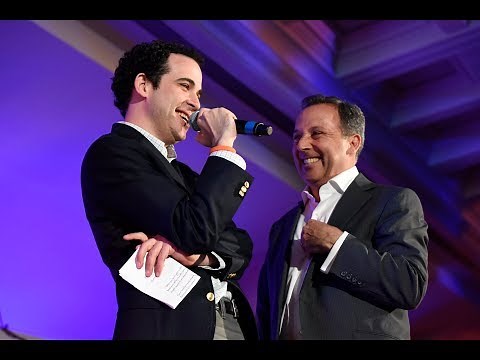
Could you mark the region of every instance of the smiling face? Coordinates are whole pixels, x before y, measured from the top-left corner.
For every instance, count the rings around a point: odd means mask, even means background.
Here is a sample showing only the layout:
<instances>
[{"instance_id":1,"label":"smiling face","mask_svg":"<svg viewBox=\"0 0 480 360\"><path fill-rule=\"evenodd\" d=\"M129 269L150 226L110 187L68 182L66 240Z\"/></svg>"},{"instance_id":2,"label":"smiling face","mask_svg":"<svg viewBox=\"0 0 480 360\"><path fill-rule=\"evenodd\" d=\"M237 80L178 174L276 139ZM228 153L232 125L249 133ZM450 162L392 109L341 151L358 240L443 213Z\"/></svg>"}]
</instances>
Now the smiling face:
<instances>
[{"instance_id":1,"label":"smiling face","mask_svg":"<svg viewBox=\"0 0 480 360\"><path fill-rule=\"evenodd\" d=\"M342 134L339 115L336 105L323 103L310 106L302 110L297 118L293 138L292 153L297 170L307 186L309 186L312 194L317 198L319 188L333 177L355 165L356 161L355 155L358 148L358 135L348 136Z\"/></svg>"},{"instance_id":2,"label":"smiling face","mask_svg":"<svg viewBox=\"0 0 480 360\"><path fill-rule=\"evenodd\" d=\"M162 76L157 89L150 88L149 95L146 99L147 110L149 117L154 129L154 134L160 139L167 144L173 144L179 141L185 140L187 132L190 126L188 120L191 113L199 109L202 83L202 73L200 67L196 61L189 57L182 55L173 53L169 57L168 64L170 71Z\"/></svg>"}]
</instances>

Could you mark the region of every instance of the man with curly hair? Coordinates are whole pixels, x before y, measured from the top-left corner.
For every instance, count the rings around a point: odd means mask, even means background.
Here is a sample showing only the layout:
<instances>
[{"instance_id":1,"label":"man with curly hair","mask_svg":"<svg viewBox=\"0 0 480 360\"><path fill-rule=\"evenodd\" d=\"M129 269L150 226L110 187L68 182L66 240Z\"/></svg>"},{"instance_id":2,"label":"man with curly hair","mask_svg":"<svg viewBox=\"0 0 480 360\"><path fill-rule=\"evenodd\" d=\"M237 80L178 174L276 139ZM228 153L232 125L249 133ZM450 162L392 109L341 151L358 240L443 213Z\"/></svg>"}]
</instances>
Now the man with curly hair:
<instances>
[{"instance_id":1,"label":"man with curly hair","mask_svg":"<svg viewBox=\"0 0 480 360\"><path fill-rule=\"evenodd\" d=\"M236 226L232 220L254 178L246 170L246 162L233 148L236 137L235 114L226 108L200 108L200 98L202 91L202 56L193 49L181 44L156 40L136 45L121 58L113 76L112 88L115 105L125 119L113 125L111 132L100 137L89 148L82 163L81 176L82 192L86 214L103 260L115 280L118 309L113 339L257 339L254 315L248 301L237 283L251 260L253 244L249 234ZM160 275L166 257L171 256L200 276L200 280L175 309L143 293L119 276L119 270L135 251L137 246L139 250L136 259L138 269L145 265L145 276ZM196 140L202 145L210 148L210 153L200 174L176 159L175 144L186 139L190 125L189 118L195 111L199 111L197 121L199 130Z\"/></svg>"}]
</instances>

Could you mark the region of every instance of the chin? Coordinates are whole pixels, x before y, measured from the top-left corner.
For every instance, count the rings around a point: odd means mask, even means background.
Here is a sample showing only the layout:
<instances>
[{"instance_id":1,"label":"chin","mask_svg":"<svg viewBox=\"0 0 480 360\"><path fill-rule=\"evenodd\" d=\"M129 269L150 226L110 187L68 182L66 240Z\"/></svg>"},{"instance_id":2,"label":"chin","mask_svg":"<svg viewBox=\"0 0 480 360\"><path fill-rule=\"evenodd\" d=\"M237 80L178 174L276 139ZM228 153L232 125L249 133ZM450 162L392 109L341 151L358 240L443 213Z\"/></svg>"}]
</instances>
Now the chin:
<instances>
[{"instance_id":1,"label":"chin","mask_svg":"<svg viewBox=\"0 0 480 360\"><path fill-rule=\"evenodd\" d=\"M178 133L176 137L176 141L182 141L186 139L187 135L187 131L182 131Z\"/></svg>"},{"instance_id":2,"label":"chin","mask_svg":"<svg viewBox=\"0 0 480 360\"><path fill-rule=\"evenodd\" d=\"M303 178L307 183L312 184L316 183L321 179L323 178L324 174L321 174L317 172L313 173L315 172L309 171L311 172L304 172L303 174Z\"/></svg>"}]
</instances>

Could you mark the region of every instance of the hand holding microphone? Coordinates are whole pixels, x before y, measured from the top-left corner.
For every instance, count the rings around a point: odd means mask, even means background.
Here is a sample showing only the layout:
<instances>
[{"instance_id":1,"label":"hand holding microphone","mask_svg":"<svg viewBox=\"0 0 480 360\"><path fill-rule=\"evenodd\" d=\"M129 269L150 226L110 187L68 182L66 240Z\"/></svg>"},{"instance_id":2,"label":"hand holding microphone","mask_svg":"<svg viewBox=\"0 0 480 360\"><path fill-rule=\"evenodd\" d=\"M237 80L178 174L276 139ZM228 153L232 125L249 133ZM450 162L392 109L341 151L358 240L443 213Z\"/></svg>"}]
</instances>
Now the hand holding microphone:
<instances>
[{"instance_id":1,"label":"hand holding microphone","mask_svg":"<svg viewBox=\"0 0 480 360\"><path fill-rule=\"evenodd\" d=\"M257 122L237 119L235 119L235 123L237 134L242 134L258 136L267 136L271 135L273 131L272 127L261 122ZM197 120L200 111L196 111L190 115L189 121L192 128L197 132L201 130L198 125Z\"/></svg>"},{"instance_id":2,"label":"hand holding microphone","mask_svg":"<svg viewBox=\"0 0 480 360\"><path fill-rule=\"evenodd\" d=\"M197 132L196 141L203 145L211 148L219 145L232 147L237 136L234 120L235 118L235 114L226 108L221 107L217 108L203 108L192 114L189 119L190 124Z\"/></svg>"}]
</instances>

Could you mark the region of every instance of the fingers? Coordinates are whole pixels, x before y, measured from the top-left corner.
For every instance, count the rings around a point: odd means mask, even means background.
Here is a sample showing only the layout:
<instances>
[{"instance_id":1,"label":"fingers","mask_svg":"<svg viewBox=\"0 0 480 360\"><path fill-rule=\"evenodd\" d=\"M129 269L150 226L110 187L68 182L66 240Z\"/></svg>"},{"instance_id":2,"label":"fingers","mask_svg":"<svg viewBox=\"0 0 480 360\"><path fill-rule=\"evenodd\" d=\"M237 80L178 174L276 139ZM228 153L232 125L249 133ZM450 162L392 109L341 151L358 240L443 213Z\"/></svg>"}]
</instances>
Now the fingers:
<instances>
[{"instance_id":1,"label":"fingers","mask_svg":"<svg viewBox=\"0 0 480 360\"><path fill-rule=\"evenodd\" d=\"M303 250L305 251L306 250L305 248L303 235L300 239L300 244Z\"/></svg>"},{"instance_id":2,"label":"fingers","mask_svg":"<svg viewBox=\"0 0 480 360\"><path fill-rule=\"evenodd\" d=\"M136 249L138 250L135 261L137 269L141 269L145 262L145 274L148 278L155 270L155 275L158 277L162 271L165 260L168 256L174 254L176 250L174 246L164 237L160 235L150 238L143 232L137 232L135 233L130 233L123 236L123 240L133 240L142 241L142 244L137 246Z\"/></svg>"},{"instance_id":3,"label":"fingers","mask_svg":"<svg viewBox=\"0 0 480 360\"><path fill-rule=\"evenodd\" d=\"M309 253L308 240L307 242L305 238L303 235L300 239L300 244L302 248L305 253Z\"/></svg>"},{"instance_id":4,"label":"fingers","mask_svg":"<svg viewBox=\"0 0 480 360\"><path fill-rule=\"evenodd\" d=\"M171 255L177 251L179 250L166 238L161 235L156 235L154 238L158 241L162 242L169 245L171 247L167 248L169 249L169 255Z\"/></svg>"},{"instance_id":5,"label":"fingers","mask_svg":"<svg viewBox=\"0 0 480 360\"><path fill-rule=\"evenodd\" d=\"M165 256L163 259L159 257L159 253L160 254L163 247L164 247L164 243L160 242L157 241L155 244L148 252L145 263L145 275L148 277L153 273L154 269L157 265L158 262L161 262L161 266L163 269L163 263L165 259Z\"/></svg>"},{"instance_id":6,"label":"fingers","mask_svg":"<svg viewBox=\"0 0 480 360\"><path fill-rule=\"evenodd\" d=\"M136 256L136 265L138 269L142 268L144 262L145 256L154 246L157 242L154 238L152 238L145 241L144 241L142 245L138 248L138 252ZM151 270L150 273L151 275Z\"/></svg>"},{"instance_id":7,"label":"fingers","mask_svg":"<svg viewBox=\"0 0 480 360\"><path fill-rule=\"evenodd\" d=\"M236 118L235 114L226 108L214 108L210 109L206 108L202 108L197 118L197 124L201 130L196 137L196 141L205 146L210 147L217 145L221 142L229 143L233 143L237 135L234 118Z\"/></svg>"},{"instance_id":8,"label":"fingers","mask_svg":"<svg viewBox=\"0 0 480 360\"><path fill-rule=\"evenodd\" d=\"M163 269L165 260L170 254L171 245L170 247L170 245L166 243L162 243L162 246L156 260L155 267L155 275L158 277L161 273Z\"/></svg>"},{"instance_id":9,"label":"fingers","mask_svg":"<svg viewBox=\"0 0 480 360\"><path fill-rule=\"evenodd\" d=\"M144 241L148 240L148 236L145 233L141 232L136 232L134 233L130 233L123 236L123 239L126 240L141 240L139 241L146 242Z\"/></svg>"},{"instance_id":10,"label":"fingers","mask_svg":"<svg viewBox=\"0 0 480 360\"><path fill-rule=\"evenodd\" d=\"M165 260L167 257L175 252L174 248L167 242L159 241L154 238L150 238L141 245L136 257L136 264L138 269L142 268L144 260L145 262L145 276L150 277L154 271L157 277L160 276L163 269Z\"/></svg>"}]
</instances>

